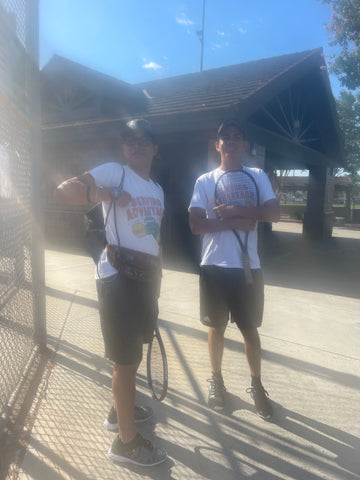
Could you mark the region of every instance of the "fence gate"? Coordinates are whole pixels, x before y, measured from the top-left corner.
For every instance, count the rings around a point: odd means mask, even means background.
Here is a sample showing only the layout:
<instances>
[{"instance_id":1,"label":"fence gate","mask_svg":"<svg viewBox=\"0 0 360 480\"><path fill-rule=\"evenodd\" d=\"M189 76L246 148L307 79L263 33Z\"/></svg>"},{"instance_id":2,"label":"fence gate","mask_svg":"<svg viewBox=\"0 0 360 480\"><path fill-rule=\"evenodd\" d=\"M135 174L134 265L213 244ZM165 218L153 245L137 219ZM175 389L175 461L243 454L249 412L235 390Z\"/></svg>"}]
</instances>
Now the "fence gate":
<instances>
[{"instance_id":1,"label":"fence gate","mask_svg":"<svg viewBox=\"0 0 360 480\"><path fill-rule=\"evenodd\" d=\"M38 22L38 0L0 0L0 413L1 417L0 430L0 442L4 440L4 433L13 402L34 356L39 347L46 345L44 304L44 273L43 250L41 246L41 218L39 178L40 173L39 82L37 54Z\"/></svg>"}]
</instances>

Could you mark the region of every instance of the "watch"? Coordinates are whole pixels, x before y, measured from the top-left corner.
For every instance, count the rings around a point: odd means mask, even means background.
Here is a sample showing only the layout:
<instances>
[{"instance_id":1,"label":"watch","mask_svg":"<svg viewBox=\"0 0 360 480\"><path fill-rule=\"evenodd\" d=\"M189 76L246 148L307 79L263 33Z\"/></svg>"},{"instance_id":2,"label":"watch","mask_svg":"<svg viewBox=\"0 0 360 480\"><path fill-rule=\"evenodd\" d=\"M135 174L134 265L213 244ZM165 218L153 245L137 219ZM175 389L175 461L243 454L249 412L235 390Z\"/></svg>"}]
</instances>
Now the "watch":
<instances>
[{"instance_id":1,"label":"watch","mask_svg":"<svg viewBox=\"0 0 360 480\"><path fill-rule=\"evenodd\" d=\"M112 187L110 190L110 191L112 198L117 199L120 197L123 190L122 187L118 186L116 187Z\"/></svg>"}]
</instances>

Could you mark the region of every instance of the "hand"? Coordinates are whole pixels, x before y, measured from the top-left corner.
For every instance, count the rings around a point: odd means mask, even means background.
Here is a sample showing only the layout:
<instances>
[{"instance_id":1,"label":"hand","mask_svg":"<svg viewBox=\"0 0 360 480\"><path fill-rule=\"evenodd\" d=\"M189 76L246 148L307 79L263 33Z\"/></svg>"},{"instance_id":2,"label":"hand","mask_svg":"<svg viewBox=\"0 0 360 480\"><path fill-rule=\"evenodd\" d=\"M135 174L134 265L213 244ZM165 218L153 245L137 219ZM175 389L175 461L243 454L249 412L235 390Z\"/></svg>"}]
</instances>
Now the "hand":
<instances>
[{"instance_id":1,"label":"hand","mask_svg":"<svg viewBox=\"0 0 360 480\"><path fill-rule=\"evenodd\" d=\"M231 229L234 229L242 231L251 231L255 230L256 226L257 223L255 219L239 217L233 217L232 219L228 220Z\"/></svg>"},{"instance_id":2,"label":"hand","mask_svg":"<svg viewBox=\"0 0 360 480\"><path fill-rule=\"evenodd\" d=\"M226 219L224 218L229 218L234 216L235 212L234 211L234 206L232 205L221 204L213 208L214 213L215 212L217 219L222 220Z\"/></svg>"},{"instance_id":3,"label":"hand","mask_svg":"<svg viewBox=\"0 0 360 480\"><path fill-rule=\"evenodd\" d=\"M115 200L117 206L122 207L124 207L128 205L132 198L130 194L126 191L123 190L121 193L120 197Z\"/></svg>"},{"instance_id":4,"label":"hand","mask_svg":"<svg viewBox=\"0 0 360 480\"><path fill-rule=\"evenodd\" d=\"M114 199L113 198L111 194L111 189L104 187L101 186L99 187L94 188L94 192L92 195L95 203L100 201L105 202L110 202ZM115 201L117 206L124 207L131 201L131 195L127 192L123 190L121 193L120 197L118 197Z\"/></svg>"}]
</instances>

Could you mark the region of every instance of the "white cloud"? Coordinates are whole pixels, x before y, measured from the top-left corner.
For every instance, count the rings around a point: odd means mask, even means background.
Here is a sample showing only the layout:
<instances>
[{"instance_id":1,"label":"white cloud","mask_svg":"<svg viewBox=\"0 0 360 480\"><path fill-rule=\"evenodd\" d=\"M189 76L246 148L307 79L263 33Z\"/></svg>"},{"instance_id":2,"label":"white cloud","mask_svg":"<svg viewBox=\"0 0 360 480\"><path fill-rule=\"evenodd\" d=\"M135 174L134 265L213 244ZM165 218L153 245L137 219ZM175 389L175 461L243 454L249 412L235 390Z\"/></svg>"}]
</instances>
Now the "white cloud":
<instances>
[{"instance_id":1,"label":"white cloud","mask_svg":"<svg viewBox=\"0 0 360 480\"><path fill-rule=\"evenodd\" d=\"M220 36L224 36L226 34L224 32L220 31L219 31L216 33Z\"/></svg>"},{"instance_id":2,"label":"white cloud","mask_svg":"<svg viewBox=\"0 0 360 480\"><path fill-rule=\"evenodd\" d=\"M143 65L142 68L149 69L158 70L163 68L163 67L155 62L152 62L152 61Z\"/></svg>"},{"instance_id":3,"label":"white cloud","mask_svg":"<svg viewBox=\"0 0 360 480\"><path fill-rule=\"evenodd\" d=\"M241 22L234 24L232 24L232 28L233 26L239 33L243 35L247 34L247 28L249 25L249 21L247 20L242 20Z\"/></svg>"},{"instance_id":4,"label":"white cloud","mask_svg":"<svg viewBox=\"0 0 360 480\"><path fill-rule=\"evenodd\" d=\"M219 44L212 43L211 45L211 49L214 51L221 48L221 45Z\"/></svg>"},{"instance_id":5,"label":"white cloud","mask_svg":"<svg viewBox=\"0 0 360 480\"><path fill-rule=\"evenodd\" d=\"M187 17L186 16L184 13L182 13L177 17L176 18L176 22L182 25L189 26L194 25L194 22Z\"/></svg>"},{"instance_id":6,"label":"white cloud","mask_svg":"<svg viewBox=\"0 0 360 480\"><path fill-rule=\"evenodd\" d=\"M230 43L227 41L223 41L225 42L218 43L212 42L210 43L210 47L212 51L216 51L224 48L229 47Z\"/></svg>"}]
</instances>

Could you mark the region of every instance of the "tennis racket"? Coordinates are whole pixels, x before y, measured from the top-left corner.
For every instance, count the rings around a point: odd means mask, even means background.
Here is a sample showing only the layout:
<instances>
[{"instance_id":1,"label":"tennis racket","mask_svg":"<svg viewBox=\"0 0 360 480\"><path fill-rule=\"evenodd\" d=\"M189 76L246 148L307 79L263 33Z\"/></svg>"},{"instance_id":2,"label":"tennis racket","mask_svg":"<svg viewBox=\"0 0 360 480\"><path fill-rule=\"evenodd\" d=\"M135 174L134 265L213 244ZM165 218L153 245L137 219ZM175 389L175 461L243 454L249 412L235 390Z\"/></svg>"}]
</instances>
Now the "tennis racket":
<instances>
[{"instance_id":1,"label":"tennis racket","mask_svg":"<svg viewBox=\"0 0 360 480\"><path fill-rule=\"evenodd\" d=\"M147 358L147 378L149 387L152 393L153 398L159 401L163 400L166 395L168 386L168 370L166 353L159 329L156 325L154 332L153 341L148 345Z\"/></svg>"},{"instance_id":2,"label":"tennis racket","mask_svg":"<svg viewBox=\"0 0 360 480\"><path fill-rule=\"evenodd\" d=\"M217 205L225 204L226 205L236 205L248 207L253 206L257 206L259 202L259 194L257 185L253 177L246 171L242 169L237 170L230 170L223 173L216 182L215 191L215 201ZM250 265L250 261L248 251L248 243L249 231L243 233L233 228L233 232L239 242L246 284L252 284L253 280Z\"/></svg>"}]
</instances>

